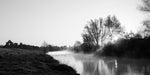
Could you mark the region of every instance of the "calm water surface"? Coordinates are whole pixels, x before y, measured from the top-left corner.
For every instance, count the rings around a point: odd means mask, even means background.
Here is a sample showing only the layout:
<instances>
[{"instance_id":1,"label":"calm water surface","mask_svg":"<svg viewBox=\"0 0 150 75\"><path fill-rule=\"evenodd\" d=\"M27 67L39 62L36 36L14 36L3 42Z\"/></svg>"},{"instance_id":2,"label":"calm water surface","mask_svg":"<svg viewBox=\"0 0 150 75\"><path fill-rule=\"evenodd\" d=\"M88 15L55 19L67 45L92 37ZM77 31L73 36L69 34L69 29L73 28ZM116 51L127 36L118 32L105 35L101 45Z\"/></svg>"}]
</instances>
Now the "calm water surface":
<instances>
[{"instance_id":1,"label":"calm water surface","mask_svg":"<svg viewBox=\"0 0 150 75\"><path fill-rule=\"evenodd\" d=\"M68 65L74 68L79 74L84 75L150 75L150 62L147 60L128 59L123 59L107 58L103 58L105 57L99 58L95 57L92 55L81 54L77 54L65 51L61 51L57 52L49 52L48 54L52 56L61 63L64 64Z\"/></svg>"}]
</instances>

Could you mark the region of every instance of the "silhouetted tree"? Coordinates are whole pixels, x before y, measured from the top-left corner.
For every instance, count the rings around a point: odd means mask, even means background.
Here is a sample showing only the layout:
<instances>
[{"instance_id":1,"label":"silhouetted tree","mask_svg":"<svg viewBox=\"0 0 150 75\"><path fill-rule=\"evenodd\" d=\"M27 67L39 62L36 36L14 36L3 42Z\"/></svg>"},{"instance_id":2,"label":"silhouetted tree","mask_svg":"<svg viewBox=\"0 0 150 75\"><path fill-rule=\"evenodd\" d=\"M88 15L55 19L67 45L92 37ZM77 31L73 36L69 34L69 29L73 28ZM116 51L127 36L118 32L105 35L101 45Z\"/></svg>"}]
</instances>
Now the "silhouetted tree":
<instances>
[{"instance_id":1,"label":"silhouetted tree","mask_svg":"<svg viewBox=\"0 0 150 75\"><path fill-rule=\"evenodd\" d=\"M60 47L62 50L66 50L67 48L67 46L62 46Z\"/></svg>"},{"instance_id":2,"label":"silhouetted tree","mask_svg":"<svg viewBox=\"0 0 150 75\"><path fill-rule=\"evenodd\" d=\"M111 38L114 36L112 35L116 33L118 34L124 31L123 30L123 29L120 25L120 23L115 16L111 17L112 16L108 16L106 20L101 19L103 18L92 20L85 26L85 31L82 35L84 43L87 42L85 43L89 43L98 47L100 43L100 45L103 45L103 43L106 39Z\"/></svg>"},{"instance_id":3,"label":"silhouetted tree","mask_svg":"<svg viewBox=\"0 0 150 75\"><path fill-rule=\"evenodd\" d=\"M119 33L123 32L123 28L122 28L118 19L114 16L110 17L112 16L108 16L106 20L104 25L106 26L108 30L107 34L110 39L112 40L113 34L121 34Z\"/></svg>"},{"instance_id":4,"label":"silhouetted tree","mask_svg":"<svg viewBox=\"0 0 150 75\"><path fill-rule=\"evenodd\" d=\"M14 48L18 48L18 43L14 43L13 46Z\"/></svg>"},{"instance_id":5,"label":"silhouetted tree","mask_svg":"<svg viewBox=\"0 0 150 75\"><path fill-rule=\"evenodd\" d=\"M103 19L101 18L99 19L91 20L85 27L85 33L82 35L83 37L84 42L89 43L94 45L99 46L99 40L100 42L99 38L100 39L102 40L105 36L104 35L106 34L105 29L103 23Z\"/></svg>"},{"instance_id":6,"label":"silhouetted tree","mask_svg":"<svg viewBox=\"0 0 150 75\"><path fill-rule=\"evenodd\" d=\"M6 48L12 48L13 46L13 42L10 40L8 40L5 45Z\"/></svg>"},{"instance_id":7,"label":"silhouetted tree","mask_svg":"<svg viewBox=\"0 0 150 75\"><path fill-rule=\"evenodd\" d=\"M143 6L140 6L140 10L147 13L150 13L150 0L142 0L143 4ZM146 19L145 21L144 19L143 26L145 27L143 32L144 34L144 36L149 36L150 34L150 19Z\"/></svg>"},{"instance_id":8,"label":"silhouetted tree","mask_svg":"<svg viewBox=\"0 0 150 75\"><path fill-rule=\"evenodd\" d=\"M19 45L19 48L22 48L23 46L23 44L21 42Z\"/></svg>"},{"instance_id":9,"label":"silhouetted tree","mask_svg":"<svg viewBox=\"0 0 150 75\"><path fill-rule=\"evenodd\" d=\"M48 46L49 46L47 42L46 44L45 40L42 45L42 48L45 54L46 53L48 52Z\"/></svg>"},{"instance_id":10,"label":"silhouetted tree","mask_svg":"<svg viewBox=\"0 0 150 75\"><path fill-rule=\"evenodd\" d=\"M80 41L76 41L74 45L73 50L75 52L81 52L82 51L81 46L81 42Z\"/></svg>"},{"instance_id":11,"label":"silhouetted tree","mask_svg":"<svg viewBox=\"0 0 150 75\"><path fill-rule=\"evenodd\" d=\"M74 45L75 46L80 46L81 44L81 42L80 41L76 41Z\"/></svg>"},{"instance_id":12,"label":"silhouetted tree","mask_svg":"<svg viewBox=\"0 0 150 75\"><path fill-rule=\"evenodd\" d=\"M143 4L144 5L140 7L140 10L146 12L150 12L150 0L142 0Z\"/></svg>"},{"instance_id":13,"label":"silhouetted tree","mask_svg":"<svg viewBox=\"0 0 150 75\"><path fill-rule=\"evenodd\" d=\"M93 44L94 45L93 41L95 40L91 37L91 36L87 34L83 34L82 37L83 37L83 41L84 43Z\"/></svg>"}]
</instances>

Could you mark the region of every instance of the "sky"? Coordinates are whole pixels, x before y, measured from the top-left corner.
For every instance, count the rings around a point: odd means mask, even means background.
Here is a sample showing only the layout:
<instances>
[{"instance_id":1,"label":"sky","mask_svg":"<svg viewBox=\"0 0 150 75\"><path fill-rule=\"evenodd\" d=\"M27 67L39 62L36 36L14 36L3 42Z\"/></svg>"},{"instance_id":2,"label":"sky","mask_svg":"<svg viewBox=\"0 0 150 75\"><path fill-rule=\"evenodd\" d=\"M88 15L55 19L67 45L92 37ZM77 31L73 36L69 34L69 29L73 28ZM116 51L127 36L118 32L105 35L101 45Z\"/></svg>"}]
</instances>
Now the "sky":
<instances>
[{"instance_id":1,"label":"sky","mask_svg":"<svg viewBox=\"0 0 150 75\"><path fill-rule=\"evenodd\" d=\"M101 17L104 18L108 16L109 15L115 15L121 23L121 25L125 27L128 32L132 31L135 32L139 29L145 16L144 15L143 13L139 11L137 7L141 4L141 0L0 0L0 44L4 44L9 40L13 40L11 41L19 43L21 42L27 44L41 46L44 41L52 45L56 45L60 46L65 45L69 46L70 44L71 46L77 41L82 41L82 37L81 35L83 32L84 27L90 19L97 19Z\"/></svg>"}]
</instances>

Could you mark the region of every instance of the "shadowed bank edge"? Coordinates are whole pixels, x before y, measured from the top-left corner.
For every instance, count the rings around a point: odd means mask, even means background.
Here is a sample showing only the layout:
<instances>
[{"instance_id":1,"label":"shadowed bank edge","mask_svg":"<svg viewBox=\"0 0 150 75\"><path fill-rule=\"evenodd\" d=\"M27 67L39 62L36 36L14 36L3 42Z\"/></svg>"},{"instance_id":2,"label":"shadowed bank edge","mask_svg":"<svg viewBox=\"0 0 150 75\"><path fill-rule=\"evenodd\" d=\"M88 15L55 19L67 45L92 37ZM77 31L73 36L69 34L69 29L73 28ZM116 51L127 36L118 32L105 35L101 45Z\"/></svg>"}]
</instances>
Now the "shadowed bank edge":
<instances>
[{"instance_id":1,"label":"shadowed bank edge","mask_svg":"<svg viewBox=\"0 0 150 75\"><path fill-rule=\"evenodd\" d=\"M31 50L10 48L0 48L0 75L80 75L78 74L77 74L75 70L70 67L63 64L60 64L59 62L49 55L45 54L42 52L37 50L36 52L35 50L33 51Z\"/></svg>"}]
</instances>

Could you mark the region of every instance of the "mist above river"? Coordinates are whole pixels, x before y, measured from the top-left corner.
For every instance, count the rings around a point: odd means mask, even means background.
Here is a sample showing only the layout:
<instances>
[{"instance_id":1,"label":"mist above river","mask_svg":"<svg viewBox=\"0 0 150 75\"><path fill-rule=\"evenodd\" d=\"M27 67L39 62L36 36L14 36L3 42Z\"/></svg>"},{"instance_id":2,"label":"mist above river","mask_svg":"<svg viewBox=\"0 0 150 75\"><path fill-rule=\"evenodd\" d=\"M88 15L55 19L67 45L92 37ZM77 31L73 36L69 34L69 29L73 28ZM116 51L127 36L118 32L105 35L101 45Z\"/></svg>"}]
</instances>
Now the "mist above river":
<instances>
[{"instance_id":1,"label":"mist above river","mask_svg":"<svg viewBox=\"0 0 150 75\"><path fill-rule=\"evenodd\" d=\"M48 54L52 56L61 63L64 64L65 64L74 68L79 74L84 75L150 75L150 65L148 60L144 60L128 59L123 59L107 58L102 57L100 58L92 56L94 55L82 54L78 54L66 51L59 51L55 52L49 52Z\"/></svg>"}]
</instances>

